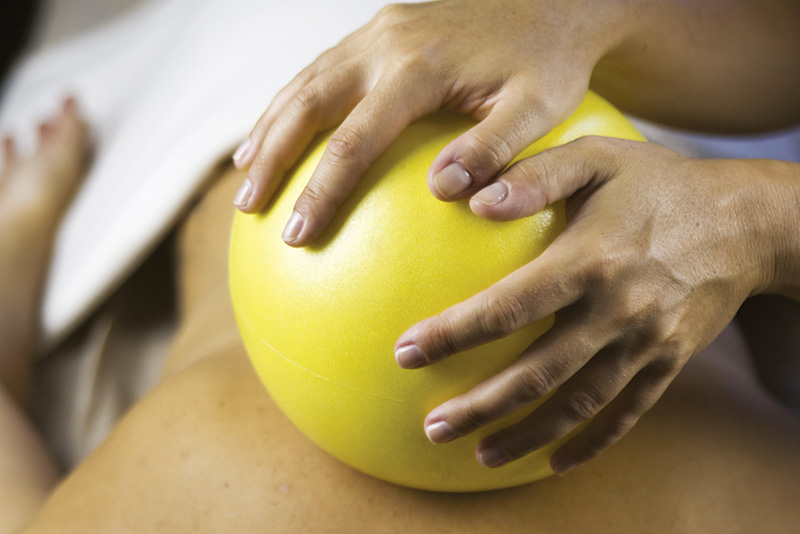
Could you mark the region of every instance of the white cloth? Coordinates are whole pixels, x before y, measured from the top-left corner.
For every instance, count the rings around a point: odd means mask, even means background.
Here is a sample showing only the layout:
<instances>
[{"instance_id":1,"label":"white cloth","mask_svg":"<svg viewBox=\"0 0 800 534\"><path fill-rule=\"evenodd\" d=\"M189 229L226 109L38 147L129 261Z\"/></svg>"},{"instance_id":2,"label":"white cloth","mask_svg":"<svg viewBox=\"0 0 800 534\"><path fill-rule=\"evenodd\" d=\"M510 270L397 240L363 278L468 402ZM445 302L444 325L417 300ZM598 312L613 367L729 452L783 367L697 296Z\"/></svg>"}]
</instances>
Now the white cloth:
<instances>
[{"instance_id":1,"label":"white cloth","mask_svg":"<svg viewBox=\"0 0 800 534\"><path fill-rule=\"evenodd\" d=\"M85 183L66 216L58 236L43 304L42 323L45 346L52 346L70 332L139 265L170 228L200 186L207 171L242 140L278 90L317 55L366 22L378 11L384 0L351 0L345 3L310 0L153 0L122 18L70 42L42 52L24 62L7 85L0 114L0 131L15 133L26 147L32 146L34 124L53 111L65 94L75 95L97 138L95 158Z\"/></svg>"},{"instance_id":2,"label":"white cloth","mask_svg":"<svg viewBox=\"0 0 800 534\"><path fill-rule=\"evenodd\" d=\"M317 55L369 20L385 0L350 0L346 3L315 0L153 0L124 17L75 40L33 56L18 69L7 86L0 115L0 131L13 132L30 147L35 122L50 113L65 94L74 94L93 128L97 142L94 162L85 183L65 219L57 240L43 304L42 327L46 348L62 339L139 265L168 231L201 184L206 172L242 140L277 91ZM743 140L731 143L690 138L690 144L670 134L668 143L704 155L733 156L743 153L800 161L800 134L796 133L760 144ZM664 138L658 131L648 127L644 133Z\"/></svg>"},{"instance_id":3,"label":"white cloth","mask_svg":"<svg viewBox=\"0 0 800 534\"><path fill-rule=\"evenodd\" d=\"M696 157L717 158L765 158L796 162L800 164L800 127L789 129L782 131L753 136L723 136L692 133L670 129L636 119L633 120L636 125L649 140L657 142L685 155Z\"/></svg>"}]
</instances>

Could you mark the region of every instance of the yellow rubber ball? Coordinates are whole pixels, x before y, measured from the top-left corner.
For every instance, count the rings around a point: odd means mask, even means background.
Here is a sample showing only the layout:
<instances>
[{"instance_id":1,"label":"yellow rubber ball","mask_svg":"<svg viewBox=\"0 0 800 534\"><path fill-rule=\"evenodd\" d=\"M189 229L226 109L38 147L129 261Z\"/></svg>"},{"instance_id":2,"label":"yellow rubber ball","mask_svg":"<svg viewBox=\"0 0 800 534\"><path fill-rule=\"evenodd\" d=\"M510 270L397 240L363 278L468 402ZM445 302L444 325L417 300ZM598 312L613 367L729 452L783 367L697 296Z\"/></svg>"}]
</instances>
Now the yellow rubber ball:
<instances>
[{"instance_id":1,"label":"yellow rubber ball","mask_svg":"<svg viewBox=\"0 0 800 534\"><path fill-rule=\"evenodd\" d=\"M526 416L531 410L525 409L468 436L443 445L432 445L424 435L423 420L430 410L503 369L550 326L551 319L534 324L503 339L459 354L424 369L404 370L397 366L392 351L399 336L414 324L472 296L537 257L565 225L562 205L550 207L534 216L512 222L490 222L472 214L466 200L449 203L436 200L428 190L426 176L431 163L445 145L474 124L469 118L441 111L412 124L371 167L347 203L339 209L331 226L312 246L296 249L285 245L280 237L296 200L321 157L328 138L320 137L290 174L272 204L259 215L236 214L230 253L230 286L239 329L255 369L277 405L301 431L334 457L368 474L398 484L427 490L465 492L516 486L551 475L549 460L557 443L498 469L486 469L476 461L474 449L481 438ZM523 152L523 158L587 134L642 139L641 135L615 108L591 92L570 119Z\"/></svg>"}]
</instances>

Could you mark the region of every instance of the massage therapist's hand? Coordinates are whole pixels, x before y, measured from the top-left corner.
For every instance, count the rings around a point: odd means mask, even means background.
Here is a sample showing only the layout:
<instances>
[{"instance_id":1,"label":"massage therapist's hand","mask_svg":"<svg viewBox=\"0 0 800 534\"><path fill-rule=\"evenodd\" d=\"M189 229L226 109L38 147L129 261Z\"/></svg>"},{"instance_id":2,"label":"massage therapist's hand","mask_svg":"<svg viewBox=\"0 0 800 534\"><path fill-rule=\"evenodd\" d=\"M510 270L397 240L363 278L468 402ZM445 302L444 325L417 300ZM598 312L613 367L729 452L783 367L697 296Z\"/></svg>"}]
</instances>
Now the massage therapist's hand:
<instances>
[{"instance_id":1,"label":"massage therapist's hand","mask_svg":"<svg viewBox=\"0 0 800 534\"><path fill-rule=\"evenodd\" d=\"M447 442L520 409L558 389L551 397L524 420L481 441L476 452L481 464L491 467L505 464L562 437L594 417L592 421L556 452L550 464L558 474L590 459L622 437L659 398L690 357L705 348L732 319L743 301L754 293L779 290L775 276L779 266L797 264L786 260L786 235L797 235L797 222L789 224L792 202L786 187L771 178L788 163L761 160L700 160L685 158L655 145L589 136L516 163L497 180L469 200L474 213L493 220L511 220L531 215L551 203L567 198L568 227L541 256L474 297L412 327L396 342L396 358L407 369L430 364L469 348L500 338L555 312L555 325L506 369L430 412L425 421L426 432L433 443Z\"/></svg>"},{"instance_id":2,"label":"massage therapist's hand","mask_svg":"<svg viewBox=\"0 0 800 534\"><path fill-rule=\"evenodd\" d=\"M331 138L321 162L298 200L283 237L291 246L305 245L322 232L369 166L412 121L443 107L473 116L480 124L449 144L432 164L429 176L429 188L440 199L456 199L474 193L492 180L517 154L571 114L585 95L593 68L601 56L622 37L615 19L618 2L518 0L453 0L413 5L392 5L382 9L372 21L323 54L280 91L233 158L239 169L249 169L248 176L234 202L243 212L256 212L265 206L283 178L317 134L341 122Z\"/></svg>"}]
</instances>

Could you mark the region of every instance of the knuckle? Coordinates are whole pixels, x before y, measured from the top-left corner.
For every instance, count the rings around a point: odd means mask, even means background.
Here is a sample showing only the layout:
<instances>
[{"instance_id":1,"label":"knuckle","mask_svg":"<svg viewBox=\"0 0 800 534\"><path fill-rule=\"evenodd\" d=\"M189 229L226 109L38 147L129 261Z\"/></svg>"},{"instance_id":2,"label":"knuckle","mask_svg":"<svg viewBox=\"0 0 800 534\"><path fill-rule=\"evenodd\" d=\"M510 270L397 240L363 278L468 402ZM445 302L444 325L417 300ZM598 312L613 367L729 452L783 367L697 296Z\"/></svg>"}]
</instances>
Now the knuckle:
<instances>
[{"instance_id":1,"label":"knuckle","mask_svg":"<svg viewBox=\"0 0 800 534\"><path fill-rule=\"evenodd\" d=\"M505 336L517 331L528 323L527 318L528 314L524 302L514 295L491 292L485 296L479 315L484 331L489 334Z\"/></svg>"},{"instance_id":2,"label":"knuckle","mask_svg":"<svg viewBox=\"0 0 800 534\"><path fill-rule=\"evenodd\" d=\"M618 294L614 304L615 314L621 327L627 327L630 325L640 324L652 318L658 306L654 296L650 295L648 291L642 288L630 287L621 290Z\"/></svg>"},{"instance_id":3,"label":"knuckle","mask_svg":"<svg viewBox=\"0 0 800 534\"><path fill-rule=\"evenodd\" d=\"M662 353L667 360L673 360L680 361L680 355L689 354L694 354L698 345L698 340L687 331L687 326L683 317L678 314L666 313L661 313L658 318L653 321L649 333L651 338L661 349Z\"/></svg>"},{"instance_id":4,"label":"knuckle","mask_svg":"<svg viewBox=\"0 0 800 534\"><path fill-rule=\"evenodd\" d=\"M436 69L434 58L435 54L431 53L426 53L426 50L422 50L418 48L415 48L410 50L398 53L393 62L394 74L397 77L413 77L417 79L422 78L431 78Z\"/></svg>"},{"instance_id":5,"label":"knuckle","mask_svg":"<svg viewBox=\"0 0 800 534\"><path fill-rule=\"evenodd\" d=\"M319 109L322 101L322 95L315 84L305 85L293 98L290 108L291 115L296 118L313 114Z\"/></svg>"},{"instance_id":6,"label":"knuckle","mask_svg":"<svg viewBox=\"0 0 800 534\"><path fill-rule=\"evenodd\" d=\"M308 83L316 77L318 70L318 63L326 57L326 54L330 51L325 51L316 61L302 69L296 76L296 81L304 85Z\"/></svg>"},{"instance_id":7,"label":"knuckle","mask_svg":"<svg viewBox=\"0 0 800 534\"><path fill-rule=\"evenodd\" d=\"M455 335L453 325L442 316L440 314L439 319L433 322L431 334L429 338L429 342L434 349L438 356L437 359L453 354L458 352L459 346L457 339L457 335Z\"/></svg>"},{"instance_id":8,"label":"knuckle","mask_svg":"<svg viewBox=\"0 0 800 534\"><path fill-rule=\"evenodd\" d=\"M541 191L546 196L551 189L552 175L548 167L544 157L536 156L524 159L517 163L521 168L529 183L533 187Z\"/></svg>"},{"instance_id":9,"label":"knuckle","mask_svg":"<svg viewBox=\"0 0 800 534\"><path fill-rule=\"evenodd\" d=\"M516 372L511 376L510 398L516 406L522 406L536 400L540 399L555 389L558 384L556 378L549 369L541 365L530 362L519 367Z\"/></svg>"},{"instance_id":10,"label":"knuckle","mask_svg":"<svg viewBox=\"0 0 800 534\"><path fill-rule=\"evenodd\" d=\"M329 140L327 146L328 153L336 160L356 160L362 158L363 150L363 137L354 129L344 126L340 126L334 133Z\"/></svg>"},{"instance_id":11,"label":"knuckle","mask_svg":"<svg viewBox=\"0 0 800 534\"><path fill-rule=\"evenodd\" d=\"M608 138L595 135L585 135L573 141L574 145L584 151L592 153L598 152L602 152L605 148L608 142Z\"/></svg>"},{"instance_id":12,"label":"knuckle","mask_svg":"<svg viewBox=\"0 0 800 534\"><path fill-rule=\"evenodd\" d=\"M601 432L588 437L584 438L580 444L573 453L574 459L580 463L588 461L598 456L609 447L615 443L629 431L630 427L623 430L622 427L617 427L616 422L613 422Z\"/></svg>"},{"instance_id":13,"label":"knuckle","mask_svg":"<svg viewBox=\"0 0 800 534\"><path fill-rule=\"evenodd\" d=\"M382 50L395 53L395 61L403 57L404 51L414 49L408 46L408 40L410 35L413 30L407 23L393 19L393 21L383 21L384 30L378 38L377 43Z\"/></svg>"},{"instance_id":14,"label":"knuckle","mask_svg":"<svg viewBox=\"0 0 800 534\"><path fill-rule=\"evenodd\" d=\"M376 15L375 19L382 20L394 18L398 16L404 11L405 5L398 3L389 3L380 8Z\"/></svg>"},{"instance_id":15,"label":"knuckle","mask_svg":"<svg viewBox=\"0 0 800 534\"><path fill-rule=\"evenodd\" d=\"M533 451L537 450L561 437L555 427L551 425L545 424L535 428L528 426L527 427L520 425L519 432L513 439L509 445L509 452L512 457L518 458Z\"/></svg>"},{"instance_id":16,"label":"knuckle","mask_svg":"<svg viewBox=\"0 0 800 534\"><path fill-rule=\"evenodd\" d=\"M584 387L571 393L564 403L562 409L565 415L571 420L575 422L582 422L595 416L604 404L603 399L603 395L599 392L589 388Z\"/></svg>"},{"instance_id":17,"label":"knuckle","mask_svg":"<svg viewBox=\"0 0 800 534\"><path fill-rule=\"evenodd\" d=\"M612 442L608 435L604 435L598 436L594 436L585 440L573 454L575 460L580 463L583 463L596 457L606 449Z\"/></svg>"},{"instance_id":18,"label":"knuckle","mask_svg":"<svg viewBox=\"0 0 800 534\"><path fill-rule=\"evenodd\" d=\"M598 161L603 163L602 167L612 168L617 160L621 145L624 141L618 139L596 135L586 135L571 142L578 151L590 157L582 159L587 166L590 160Z\"/></svg>"},{"instance_id":19,"label":"knuckle","mask_svg":"<svg viewBox=\"0 0 800 534\"><path fill-rule=\"evenodd\" d=\"M683 360L679 355L680 353L673 353L659 358L649 364L648 369L649 374L656 380L660 380L669 379L677 375L683 367Z\"/></svg>"},{"instance_id":20,"label":"knuckle","mask_svg":"<svg viewBox=\"0 0 800 534\"><path fill-rule=\"evenodd\" d=\"M608 422L604 433L597 440L596 452L599 452L617 441L630 431L640 419L640 414L635 412L625 412L611 418Z\"/></svg>"},{"instance_id":21,"label":"knuckle","mask_svg":"<svg viewBox=\"0 0 800 534\"><path fill-rule=\"evenodd\" d=\"M484 129L475 133L472 137L470 144L470 150L473 154L473 161L470 166L472 173L481 178L488 178L488 175L494 175L502 169L513 159L515 155L508 141L503 137L489 130Z\"/></svg>"},{"instance_id":22,"label":"knuckle","mask_svg":"<svg viewBox=\"0 0 800 534\"><path fill-rule=\"evenodd\" d=\"M585 272L586 280L599 288L617 288L619 279L625 280L629 279L625 271L627 264L625 253L619 245L609 242L601 237L594 241L584 252L581 260L581 271Z\"/></svg>"},{"instance_id":23,"label":"knuckle","mask_svg":"<svg viewBox=\"0 0 800 534\"><path fill-rule=\"evenodd\" d=\"M312 181L307 184L299 201L308 205L314 206L317 211L320 207L331 206L339 206L339 200L319 181ZM297 211L306 211L301 209L300 209Z\"/></svg>"},{"instance_id":24,"label":"knuckle","mask_svg":"<svg viewBox=\"0 0 800 534\"><path fill-rule=\"evenodd\" d=\"M390 16L389 27L387 27L383 35L387 43L392 43L399 44L404 42L411 35L418 31L418 25L404 16L403 5L398 5Z\"/></svg>"},{"instance_id":25,"label":"knuckle","mask_svg":"<svg viewBox=\"0 0 800 534\"><path fill-rule=\"evenodd\" d=\"M492 412L488 406L476 401L468 402L462 407L459 427L462 432L466 431L486 425L492 421Z\"/></svg>"},{"instance_id":26,"label":"knuckle","mask_svg":"<svg viewBox=\"0 0 800 534\"><path fill-rule=\"evenodd\" d=\"M563 111L563 107L558 99L550 98L544 95L550 94L552 90L543 85L533 82L519 88L521 100L525 103L525 115L528 120L543 122L555 127L560 120L567 117L562 117Z\"/></svg>"}]
</instances>

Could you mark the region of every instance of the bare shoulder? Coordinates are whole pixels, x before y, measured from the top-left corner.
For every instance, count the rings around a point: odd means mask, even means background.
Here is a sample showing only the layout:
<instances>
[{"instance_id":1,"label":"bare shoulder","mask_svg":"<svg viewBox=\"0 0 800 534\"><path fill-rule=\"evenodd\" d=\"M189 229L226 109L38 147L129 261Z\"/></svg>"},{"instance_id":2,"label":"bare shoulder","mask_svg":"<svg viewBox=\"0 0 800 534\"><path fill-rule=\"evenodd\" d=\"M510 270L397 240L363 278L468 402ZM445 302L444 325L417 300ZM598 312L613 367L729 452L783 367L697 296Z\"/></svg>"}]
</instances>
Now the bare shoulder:
<instances>
[{"instance_id":1,"label":"bare shoulder","mask_svg":"<svg viewBox=\"0 0 800 534\"><path fill-rule=\"evenodd\" d=\"M605 531L711 532L746 531L792 532L800 518L800 511L792 502L800 490L800 425L759 389L745 369L718 364L717 357L701 358L682 374L664 398L623 441L594 461L566 476L508 490L473 494L428 493L395 486L358 473L327 455L300 434L282 415L261 386L240 345L203 358L173 374L144 399L120 423L107 441L56 490L29 532L213 532L270 530L274 532L527 532L537 527L542 531L596 531L600 523ZM715 345L722 359L728 349L723 340Z\"/></svg>"}]
</instances>

